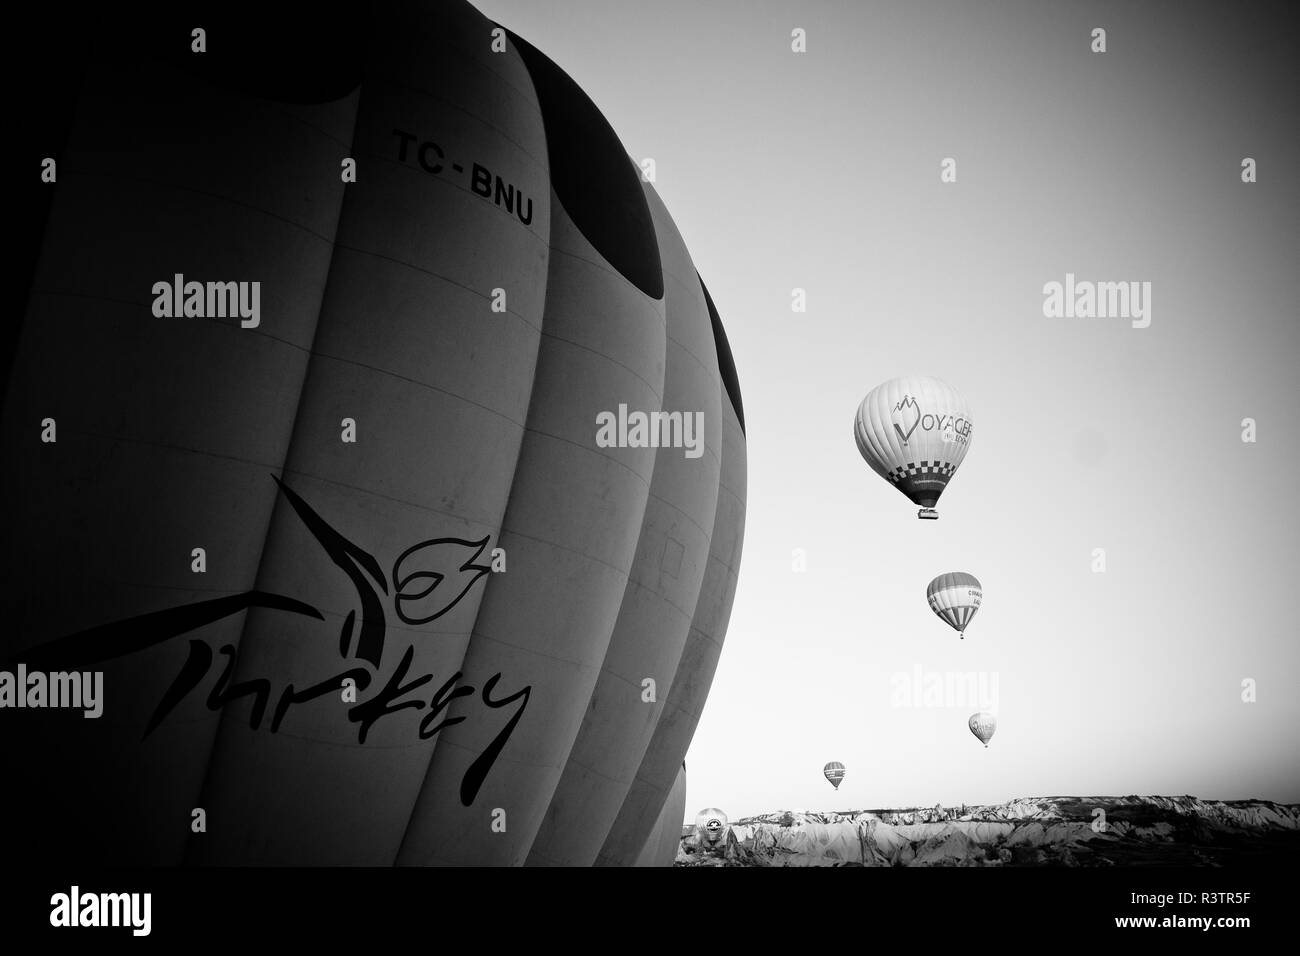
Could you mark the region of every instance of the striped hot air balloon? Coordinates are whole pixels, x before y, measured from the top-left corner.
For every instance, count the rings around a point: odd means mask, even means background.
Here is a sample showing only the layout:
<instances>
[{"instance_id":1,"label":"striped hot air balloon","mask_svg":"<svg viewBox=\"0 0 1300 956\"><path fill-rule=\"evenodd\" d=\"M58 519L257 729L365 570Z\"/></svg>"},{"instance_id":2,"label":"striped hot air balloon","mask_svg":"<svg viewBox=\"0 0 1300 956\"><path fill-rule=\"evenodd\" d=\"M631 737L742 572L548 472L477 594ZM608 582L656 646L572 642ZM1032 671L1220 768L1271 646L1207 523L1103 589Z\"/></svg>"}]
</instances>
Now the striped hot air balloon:
<instances>
[{"instance_id":1,"label":"striped hot air balloon","mask_svg":"<svg viewBox=\"0 0 1300 956\"><path fill-rule=\"evenodd\" d=\"M964 397L950 386L936 379L923 377L909 377L890 380L871 390L861 403L856 414L854 430L858 450L874 471L921 507L918 518L937 518L936 503L969 450L972 428L970 410Z\"/></svg>"},{"instance_id":2,"label":"striped hot air balloon","mask_svg":"<svg viewBox=\"0 0 1300 956\"><path fill-rule=\"evenodd\" d=\"M979 712L971 716L968 721L968 726L970 730L987 748L988 742L996 732L997 720L995 715L985 712Z\"/></svg>"},{"instance_id":3,"label":"striped hot air balloon","mask_svg":"<svg viewBox=\"0 0 1300 956\"><path fill-rule=\"evenodd\" d=\"M964 631L981 605L982 599L982 588L978 579L966 572L957 571L942 574L933 579L927 587L927 599L933 612L958 632L964 639Z\"/></svg>"},{"instance_id":4,"label":"striped hot air balloon","mask_svg":"<svg viewBox=\"0 0 1300 956\"><path fill-rule=\"evenodd\" d=\"M837 761L833 761L826 764L823 771L826 778L833 786L837 790L846 773L844 764Z\"/></svg>"}]
</instances>

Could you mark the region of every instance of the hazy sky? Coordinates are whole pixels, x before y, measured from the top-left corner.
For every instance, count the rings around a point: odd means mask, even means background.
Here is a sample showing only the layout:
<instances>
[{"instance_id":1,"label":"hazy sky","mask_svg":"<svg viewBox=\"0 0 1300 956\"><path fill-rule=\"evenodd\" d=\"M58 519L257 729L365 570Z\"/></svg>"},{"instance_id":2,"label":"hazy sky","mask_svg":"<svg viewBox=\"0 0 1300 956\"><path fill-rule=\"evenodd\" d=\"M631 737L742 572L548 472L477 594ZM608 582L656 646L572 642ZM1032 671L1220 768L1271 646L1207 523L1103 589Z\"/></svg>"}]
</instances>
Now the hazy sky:
<instances>
[{"instance_id":1,"label":"hazy sky","mask_svg":"<svg viewBox=\"0 0 1300 956\"><path fill-rule=\"evenodd\" d=\"M478 0L479 9L545 51L593 97L634 157L656 160L656 184L724 318L739 374L749 432L748 517L739 586L720 668L688 757L688 813L713 804L736 816L785 808L828 809L998 802L1019 796L1154 793L1300 801L1300 637L1295 619L1300 523L1295 488L1300 340L1297 34L1265 5L1160 3L742 2L738 0ZM856 403L878 382L905 374L935 375L964 392L973 410L972 448L931 522L867 468L851 437ZM1137 330L1127 319L1044 318L1042 286L1070 272L1082 280L1151 282L1151 326ZM976 706L898 707L893 676L921 672L996 674L998 732L986 751L965 727ZM944 570L968 570L984 583L985 601L963 642L927 608L925 585ZM820 775L829 759L849 769L838 795ZM1258 183L1241 183L1242 158L1258 160ZM1108 52L1090 53L1092 28L1106 28ZM957 160L957 183L939 183L943 158ZM793 28L807 30L807 53L789 51ZM1257 420L1258 442L1241 442L1244 417ZM807 313L791 312L794 287L807 290ZM1257 681L1257 703L1241 702L1245 678ZM807 573L791 570L795 548L806 550ZM1093 548L1105 548L1106 572L1093 573Z\"/></svg>"}]
</instances>

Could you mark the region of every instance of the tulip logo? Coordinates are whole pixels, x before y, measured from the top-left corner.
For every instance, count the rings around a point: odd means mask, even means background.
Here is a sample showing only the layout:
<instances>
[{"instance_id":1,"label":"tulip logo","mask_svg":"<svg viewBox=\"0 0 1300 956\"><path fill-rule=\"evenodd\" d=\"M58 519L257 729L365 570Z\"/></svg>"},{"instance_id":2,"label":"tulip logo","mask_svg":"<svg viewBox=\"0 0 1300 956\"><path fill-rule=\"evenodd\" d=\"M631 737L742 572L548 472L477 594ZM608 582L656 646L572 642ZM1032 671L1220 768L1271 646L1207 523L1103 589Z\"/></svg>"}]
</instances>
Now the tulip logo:
<instances>
[{"instance_id":1,"label":"tulip logo","mask_svg":"<svg viewBox=\"0 0 1300 956\"><path fill-rule=\"evenodd\" d=\"M920 422L921 418L920 409L914 398L909 395L903 398L893 409L893 426L902 444L907 445L910 438ZM901 425L906 422L910 416L911 424L905 429Z\"/></svg>"}]
</instances>

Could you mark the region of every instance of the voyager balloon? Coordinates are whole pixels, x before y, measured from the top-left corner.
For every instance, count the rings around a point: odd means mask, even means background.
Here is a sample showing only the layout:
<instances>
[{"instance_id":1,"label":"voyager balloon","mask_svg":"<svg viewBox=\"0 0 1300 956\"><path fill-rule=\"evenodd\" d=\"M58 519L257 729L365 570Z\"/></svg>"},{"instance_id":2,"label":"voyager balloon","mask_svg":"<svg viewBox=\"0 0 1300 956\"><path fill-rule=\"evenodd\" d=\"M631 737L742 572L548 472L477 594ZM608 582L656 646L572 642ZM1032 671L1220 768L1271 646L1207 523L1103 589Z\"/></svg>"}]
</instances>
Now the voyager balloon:
<instances>
[{"instance_id":1,"label":"voyager balloon","mask_svg":"<svg viewBox=\"0 0 1300 956\"><path fill-rule=\"evenodd\" d=\"M843 764L839 762L834 761L826 764L823 773L826 778L834 787L837 791L840 783L844 778L845 774L845 768Z\"/></svg>"},{"instance_id":2,"label":"voyager balloon","mask_svg":"<svg viewBox=\"0 0 1300 956\"><path fill-rule=\"evenodd\" d=\"M948 572L933 579L927 587L927 600L934 613L958 632L960 637L964 638L964 632L982 603L982 588L977 578L967 572Z\"/></svg>"},{"instance_id":3,"label":"voyager balloon","mask_svg":"<svg viewBox=\"0 0 1300 956\"><path fill-rule=\"evenodd\" d=\"M935 505L968 452L971 440L972 420L966 400L954 389L934 378L910 377L890 380L872 389L860 404L855 418L854 433L859 452L875 472L921 507L917 517L933 519L938 517Z\"/></svg>"},{"instance_id":4,"label":"voyager balloon","mask_svg":"<svg viewBox=\"0 0 1300 956\"><path fill-rule=\"evenodd\" d=\"M986 748L996 729L997 723L996 717L991 713L981 712L971 716L968 721L968 726L971 732L983 743Z\"/></svg>"},{"instance_id":5,"label":"voyager balloon","mask_svg":"<svg viewBox=\"0 0 1300 956\"><path fill-rule=\"evenodd\" d=\"M49 856L127 864L582 865L660 861L684 809L683 758L704 704L730 616L744 531L746 449L740 391L719 313L667 211L593 102L546 56L511 33L495 51L494 25L465 2L369 4L318 75L223 54L239 37L226 32L202 58L189 53L189 28L133 47L104 42L72 117L0 422L6 514L0 666L104 672L104 718L67 720L36 710L15 711L14 776L2 801ZM625 407L666 423L655 445L598 443L598 420ZM703 425L684 448L670 424L687 418ZM191 829L194 808L205 811L207 832Z\"/></svg>"}]
</instances>

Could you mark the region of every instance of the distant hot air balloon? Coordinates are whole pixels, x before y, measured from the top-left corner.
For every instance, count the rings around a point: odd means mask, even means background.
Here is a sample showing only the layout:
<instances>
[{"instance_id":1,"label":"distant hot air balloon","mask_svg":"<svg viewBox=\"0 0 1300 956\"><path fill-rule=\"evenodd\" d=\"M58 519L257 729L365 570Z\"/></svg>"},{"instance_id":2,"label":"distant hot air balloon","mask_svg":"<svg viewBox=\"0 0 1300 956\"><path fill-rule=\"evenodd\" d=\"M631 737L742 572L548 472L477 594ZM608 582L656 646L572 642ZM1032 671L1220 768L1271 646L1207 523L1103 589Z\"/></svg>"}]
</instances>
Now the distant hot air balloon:
<instances>
[{"instance_id":1,"label":"distant hot air balloon","mask_svg":"<svg viewBox=\"0 0 1300 956\"><path fill-rule=\"evenodd\" d=\"M995 715L985 712L980 712L971 716L968 721L968 726L971 732L983 743L986 748L996 729L997 721Z\"/></svg>"},{"instance_id":2,"label":"distant hot air balloon","mask_svg":"<svg viewBox=\"0 0 1300 956\"><path fill-rule=\"evenodd\" d=\"M682 760L703 706L727 627L743 540L746 454L741 394L721 321L669 213L593 102L550 58L460 1L367 4L320 56L291 29L267 43L262 21L228 25L210 54L191 55L188 25L90 43L65 140L31 147L58 151L58 172L25 313L3 362L0 667L104 671L108 720L25 720L4 742L6 766L26 768L0 788L0 818L21 819L41 853L79 862L149 865L626 865L662 857L684 787ZM77 808L88 792L105 812L96 821ZM203 835L188 826L196 806L214 823ZM641 698L647 674L661 689L657 704ZM57 421L57 443L41 441L44 420Z\"/></svg>"},{"instance_id":3,"label":"distant hot air balloon","mask_svg":"<svg viewBox=\"0 0 1300 956\"><path fill-rule=\"evenodd\" d=\"M725 834L728 822L727 814L714 806L698 812L696 820L697 835L704 842L711 846L716 844Z\"/></svg>"},{"instance_id":4,"label":"distant hot air balloon","mask_svg":"<svg viewBox=\"0 0 1300 956\"><path fill-rule=\"evenodd\" d=\"M936 379L923 377L910 377L890 380L872 389L860 404L855 419L854 433L858 449L873 470L921 507L918 518L938 518L935 505L968 451L971 439L972 423L967 402L955 389Z\"/></svg>"},{"instance_id":5,"label":"distant hot air balloon","mask_svg":"<svg viewBox=\"0 0 1300 956\"><path fill-rule=\"evenodd\" d=\"M837 761L833 761L826 764L823 772L827 780L831 782L837 791L840 783L845 777L845 768L843 764Z\"/></svg>"},{"instance_id":6,"label":"distant hot air balloon","mask_svg":"<svg viewBox=\"0 0 1300 956\"><path fill-rule=\"evenodd\" d=\"M927 587L927 599L934 613L959 632L959 636L964 638L964 631L981 605L982 597L982 588L979 581L971 574L959 571L942 574L933 579Z\"/></svg>"}]
</instances>

